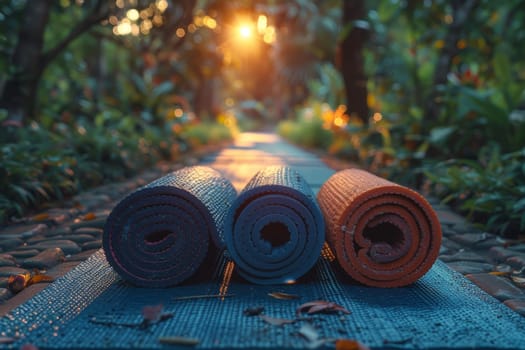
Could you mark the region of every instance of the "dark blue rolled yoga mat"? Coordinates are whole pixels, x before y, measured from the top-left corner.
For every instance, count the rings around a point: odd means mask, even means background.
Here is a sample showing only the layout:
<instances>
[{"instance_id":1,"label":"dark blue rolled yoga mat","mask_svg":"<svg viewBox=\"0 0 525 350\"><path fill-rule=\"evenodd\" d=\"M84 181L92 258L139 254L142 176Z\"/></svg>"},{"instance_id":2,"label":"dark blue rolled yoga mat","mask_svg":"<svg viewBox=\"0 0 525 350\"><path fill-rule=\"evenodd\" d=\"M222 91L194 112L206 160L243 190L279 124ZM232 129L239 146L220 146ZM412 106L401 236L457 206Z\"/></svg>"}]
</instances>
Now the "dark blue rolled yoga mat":
<instances>
[{"instance_id":1,"label":"dark blue rolled yoga mat","mask_svg":"<svg viewBox=\"0 0 525 350\"><path fill-rule=\"evenodd\" d=\"M290 167L282 166L272 166L259 171L248 183L231 207L225 223L225 239L227 248L232 259L236 263L240 275L250 282L261 284L276 284L293 282L311 269L319 257L325 238L323 218L312 191L301 175Z\"/></svg>"},{"instance_id":2,"label":"dark blue rolled yoga mat","mask_svg":"<svg viewBox=\"0 0 525 350\"><path fill-rule=\"evenodd\" d=\"M201 166L194 166L175 171L131 193L116 205L109 216L104 228L103 247L107 260L122 278L138 286L151 287L165 287L177 284L192 276L207 256L210 239L217 248L224 248L223 229L226 213L236 196L236 192L231 183L217 171L209 167Z\"/></svg>"}]
</instances>

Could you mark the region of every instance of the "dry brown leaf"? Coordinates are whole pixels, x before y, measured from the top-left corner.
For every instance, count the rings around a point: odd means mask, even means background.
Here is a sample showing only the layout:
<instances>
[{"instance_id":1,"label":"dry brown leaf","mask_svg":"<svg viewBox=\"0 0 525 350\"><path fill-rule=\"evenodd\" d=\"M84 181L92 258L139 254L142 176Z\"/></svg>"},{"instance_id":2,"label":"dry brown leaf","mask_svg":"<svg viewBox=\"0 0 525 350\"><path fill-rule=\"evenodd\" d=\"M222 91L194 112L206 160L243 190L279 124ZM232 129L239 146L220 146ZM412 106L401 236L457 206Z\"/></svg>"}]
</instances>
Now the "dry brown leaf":
<instances>
[{"instance_id":1,"label":"dry brown leaf","mask_svg":"<svg viewBox=\"0 0 525 350\"><path fill-rule=\"evenodd\" d=\"M299 315L305 312L308 314L321 313L332 313L341 312L346 314L350 314L351 312L339 305L335 303L326 301L319 300L305 303L299 306L296 310L296 314Z\"/></svg>"},{"instance_id":2,"label":"dry brown leaf","mask_svg":"<svg viewBox=\"0 0 525 350\"><path fill-rule=\"evenodd\" d=\"M29 272L21 274L13 275L9 276L8 281L8 289L14 294L18 293L29 286L36 283L45 282L50 282L54 281L54 278L50 276L42 274L36 269L33 273L29 273Z\"/></svg>"},{"instance_id":3,"label":"dry brown leaf","mask_svg":"<svg viewBox=\"0 0 525 350\"><path fill-rule=\"evenodd\" d=\"M279 318L275 318L264 315L259 315L259 317L269 324L276 326L281 326L285 324L291 324L295 322L295 320L285 319Z\"/></svg>"},{"instance_id":4,"label":"dry brown leaf","mask_svg":"<svg viewBox=\"0 0 525 350\"><path fill-rule=\"evenodd\" d=\"M142 310L142 315L144 319L150 322L155 322L159 320L160 320L162 314L163 308L163 304L158 304L160 305L148 305L143 307Z\"/></svg>"},{"instance_id":5,"label":"dry brown leaf","mask_svg":"<svg viewBox=\"0 0 525 350\"><path fill-rule=\"evenodd\" d=\"M49 219L49 214L47 213L41 213L32 217L32 220L35 221L44 221Z\"/></svg>"},{"instance_id":6,"label":"dry brown leaf","mask_svg":"<svg viewBox=\"0 0 525 350\"><path fill-rule=\"evenodd\" d=\"M290 294L282 292L271 292L273 293L268 293L268 295L276 299L285 300L290 300L299 299L300 297L300 296L292 294Z\"/></svg>"},{"instance_id":7,"label":"dry brown leaf","mask_svg":"<svg viewBox=\"0 0 525 350\"><path fill-rule=\"evenodd\" d=\"M29 285L42 282L53 282L54 280L54 278L50 276L43 274L39 273L34 273L30 279L29 284Z\"/></svg>"},{"instance_id":8,"label":"dry brown leaf","mask_svg":"<svg viewBox=\"0 0 525 350\"><path fill-rule=\"evenodd\" d=\"M92 212L88 212L90 213L85 214L83 218L84 221L90 221L96 219L96 214Z\"/></svg>"},{"instance_id":9,"label":"dry brown leaf","mask_svg":"<svg viewBox=\"0 0 525 350\"><path fill-rule=\"evenodd\" d=\"M183 337L177 336L169 336L167 337L161 337L158 339L160 344L175 345L181 345L192 346L200 344L200 340L196 338Z\"/></svg>"},{"instance_id":10,"label":"dry brown leaf","mask_svg":"<svg viewBox=\"0 0 525 350\"><path fill-rule=\"evenodd\" d=\"M370 348L356 340L350 339L341 339L336 341L335 345L335 349L338 350L370 350Z\"/></svg>"},{"instance_id":11,"label":"dry brown leaf","mask_svg":"<svg viewBox=\"0 0 525 350\"><path fill-rule=\"evenodd\" d=\"M18 338L10 337L0 336L0 344L10 344L14 343L17 339Z\"/></svg>"},{"instance_id":12,"label":"dry brown leaf","mask_svg":"<svg viewBox=\"0 0 525 350\"><path fill-rule=\"evenodd\" d=\"M489 272L490 275L501 276L506 276L510 274L510 272L502 271L493 271Z\"/></svg>"},{"instance_id":13,"label":"dry brown leaf","mask_svg":"<svg viewBox=\"0 0 525 350\"><path fill-rule=\"evenodd\" d=\"M29 285L29 281L31 278L31 274L29 273L22 273L24 274L11 275L8 279L8 288L11 292L15 294L20 292L21 291Z\"/></svg>"}]
</instances>

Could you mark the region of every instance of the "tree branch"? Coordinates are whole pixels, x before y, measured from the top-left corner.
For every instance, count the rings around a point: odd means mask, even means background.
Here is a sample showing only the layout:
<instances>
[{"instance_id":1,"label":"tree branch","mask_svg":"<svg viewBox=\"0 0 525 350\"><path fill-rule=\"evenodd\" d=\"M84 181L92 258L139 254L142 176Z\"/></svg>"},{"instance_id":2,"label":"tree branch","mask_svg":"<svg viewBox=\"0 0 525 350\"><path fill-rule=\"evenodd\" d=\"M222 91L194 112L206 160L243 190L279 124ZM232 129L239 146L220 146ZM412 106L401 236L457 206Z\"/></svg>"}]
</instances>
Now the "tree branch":
<instances>
[{"instance_id":1,"label":"tree branch","mask_svg":"<svg viewBox=\"0 0 525 350\"><path fill-rule=\"evenodd\" d=\"M42 67L45 67L52 61L72 42L81 35L103 20L109 17L109 10L102 11L103 0L98 0L90 14L88 15L71 30L65 38L52 48L46 52L42 56Z\"/></svg>"}]
</instances>

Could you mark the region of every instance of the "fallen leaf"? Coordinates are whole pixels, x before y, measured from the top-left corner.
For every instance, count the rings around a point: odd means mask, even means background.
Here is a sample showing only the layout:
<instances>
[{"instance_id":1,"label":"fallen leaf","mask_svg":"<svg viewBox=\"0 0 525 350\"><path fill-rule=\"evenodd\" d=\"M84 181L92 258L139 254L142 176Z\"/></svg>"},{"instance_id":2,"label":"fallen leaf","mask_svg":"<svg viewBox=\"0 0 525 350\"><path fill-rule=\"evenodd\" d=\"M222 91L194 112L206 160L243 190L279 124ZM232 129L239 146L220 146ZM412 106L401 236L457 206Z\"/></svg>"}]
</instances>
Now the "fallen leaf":
<instances>
[{"instance_id":1,"label":"fallen leaf","mask_svg":"<svg viewBox=\"0 0 525 350\"><path fill-rule=\"evenodd\" d=\"M40 349L36 346L32 344L28 344L30 343L26 344L25 344L20 347L20 350L37 350Z\"/></svg>"},{"instance_id":2,"label":"fallen leaf","mask_svg":"<svg viewBox=\"0 0 525 350\"><path fill-rule=\"evenodd\" d=\"M510 274L510 272L504 271L493 271L489 272L490 275L501 276L506 276Z\"/></svg>"},{"instance_id":3,"label":"fallen leaf","mask_svg":"<svg viewBox=\"0 0 525 350\"><path fill-rule=\"evenodd\" d=\"M49 218L49 214L47 213L41 213L32 217L32 220L35 221L41 221L48 220Z\"/></svg>"},{"instance_id":4,"label":"fallen leaf","mask_svg":"<svg viewBox=\"0 0 525 350\"><path fill-rule=\"evenodd\" d=\"M311 324L307 323L304 323L300 328L298 332L300 335L304 337L307 341L312 342L310 343L315 342L319 339L319 335L315 328Z\"/></svg>"},{"instance_id":5,"label":"fallen leaf","mask_svg":"<svg viewBox=\"0 0 525 350\"><path fill-rule=\"evenodd\" d=\"M149 305L142 307L143 322L138 327L143 329L148 328L152 324L164 321L174 316L172 313L164 313L162 303L157 305Z\"/></svg>"},{"instance_id":6,"label":"fallen leaf","mask_svg":"<svg viewBox=\"0 0 525 350\"><path fill-rule=\"evenodd\" d=\"M169 336L167 337L161 337L158 339L160 344L175 345L185 345L189 346L198 345L200 342L200 340L196 338L183 337L177 336Z\"/></svg>"},{"instance_id":7,"label":"fallen leaf","mask_svg":"<svg viewBox=\"0 0 525 350\"><path fill-rule=\"evenodd\" d=\"M245 308L247 309L243 310L243 314L247 316L257 316L261 314L264 310L264 307L262 306L256 306L258 307Z\"/></svg>"},{"instance_id":8,"label":"fallen leaf","mask_svg":"<svg viewBox=\"0 0 525 350\"><path fill-rule=\"evenodd\" d=\"M13 275L9 276L8 281L8 289L14 294L18 293L29 286L36 283L45 282L50 282L54 281L54 278L50 276L40 273L37 269L33 273L29 273L29 272L21 274Z\"/></svg>"},{"instance_id":9,"label":"fallen leaf","mask_svg":"<svg viewBox=\"0 0 525 350\"><path fill-rule=\"evenodd\" d=\"M338 350L369 350L371 349L367 346L356 340L350 339L341 339L336 341L335 345L335 349Z\"/></svg>"},{"instance_id":10,"label":"fallen leaf","mask_svg":"<svg viewBox=\"0 0 525 350\"><path fill-rule=\"evenodd\" d=\"M296 309L296 313L298 316L305 312L308 314L321 313L334 313L341 312L346 314L350 314L351 312L339 305L335 303L326 301L319 300L305 303L301 305Z\"/></svg>"},{"instance_id":11,"label":"fallen leaf","mask_svg":"<svg viewBox=\"0 0 525 350\"><path fill-rule=\"evenodd\" d=\"M273 293L268 293L268 295L276 299L284 300L288 300L299 299L300 297L300 296L292 294L290 294L282 292L271 292Z\"/></svg>"},{"instance_id":12,"label":"fallen leaf","mask_svg":"<svg viewBox=\"0 0 525 350\"><path fill-rule=\"evenodd\" d=\"M295 320L285 319L280 318L276 318L270 317L262 314L258 316L269 324L276 326L281 326L285 324L291 324L295 322Z\"/></svg>"},{"instance_id":13,"label":"fallen leaf","mask_svg":"<svg viewBox=\"0 0 525 350\"><path fill-rule=\"evenodd\" d=\"M14 343L17 339L18 338L10 337L0 336L0 344L10 344Z\"/></svg>"},{"instance_id":14,"label":"fallen leaf","mask_svg":"<svg viewBox=\"0 0 525 350\"><path fill-rule=\"evenodd\" d=\"M146 320L150 322L155 322L159 320L160 320L162 313L163 309L163 305L161 304L157 304L159 305L148 305L143 307L142 309L142 313L144 320Z\"/></svg>"},{"instance_id":15,"label":"fallen leaf","mask_svg":"<svg viewBox=\"0 0 525 350\"><path fill-rule=\"evenodd\" d=\"M11 292L15 294L20 292L21 291L29 285L29 281L31 277L31 273L22 273L24 274L11 275L8 279L8 288Z\"/></svg>"},{"instance_id":16,"label":"fallen leaf","mask_svg":"<svg viewBox=\"0 0 525 350\"><path fill-rule=\"evenodd\" d=\"M53 282L54 280L54 278L50 276L43 274L39 273L35 273L30 279L29 283L32 284L43 282Z\"/></svg>"},{"instance_id":17,"label":"fallen leaf","mask_svg":"<svg viewBox=\"0 0 525 350\"><path fill-rule=\"evenodd\" d=\"M88 213L83 216L83 220L86 221L90 221L96 219L96 214L92 212L90 212Z\"/></svg>"}]
</instances>

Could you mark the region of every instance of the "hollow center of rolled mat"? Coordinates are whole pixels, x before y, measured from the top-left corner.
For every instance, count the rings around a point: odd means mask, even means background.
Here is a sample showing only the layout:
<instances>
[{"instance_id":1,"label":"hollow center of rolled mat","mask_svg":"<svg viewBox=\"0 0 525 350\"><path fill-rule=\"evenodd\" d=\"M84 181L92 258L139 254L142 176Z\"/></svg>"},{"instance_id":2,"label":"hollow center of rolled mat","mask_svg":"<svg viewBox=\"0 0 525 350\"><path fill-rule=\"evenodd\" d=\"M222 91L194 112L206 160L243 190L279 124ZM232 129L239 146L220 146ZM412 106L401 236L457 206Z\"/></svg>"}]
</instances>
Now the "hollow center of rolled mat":
<instances>
[{"instance_id":1,"label":"hollow center of rolled mat","mask_svg":"<svg viewBox=\"0 0 525 350\"><path fill-rule=\"evenodd\" d=\"M154 244L159 243L166 239L169 235L173 233L172 231L168 230L157 230L159 231L155 231L148 234L144 237L145 242L149 244Z\"/></svg>"},{"instance_id":2,"label":"hollow center of rolled mat","mask_svg":"<svg viewBox=\"0 0 525 350\"><path fill-rule=\"evenodd\" d=\"M264 226L261 230L261 238L271 244L272 248L276 248L281 246L285 244L289 241L291 236L287 226L282 223L278 222L273 222Z\"/></svg>"},{"instance_id":3,"label":"hollow center of rolled mat","mask_svg":"<svg viewBox=\"0 0 525 350\"><path fill-rule=\"evenodd\" d=\"M394 224L388 222L384 222L374 225L367 225L364 229L363 236L371 242L371 245L369 251L369 256L375 261L379 263L386 263L391 262L400 258L407 253L407 248L405 236L401 230Z\"/></svg>"}]
</instances>

